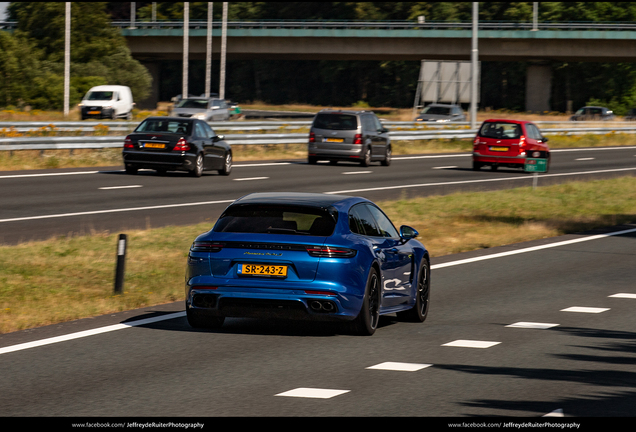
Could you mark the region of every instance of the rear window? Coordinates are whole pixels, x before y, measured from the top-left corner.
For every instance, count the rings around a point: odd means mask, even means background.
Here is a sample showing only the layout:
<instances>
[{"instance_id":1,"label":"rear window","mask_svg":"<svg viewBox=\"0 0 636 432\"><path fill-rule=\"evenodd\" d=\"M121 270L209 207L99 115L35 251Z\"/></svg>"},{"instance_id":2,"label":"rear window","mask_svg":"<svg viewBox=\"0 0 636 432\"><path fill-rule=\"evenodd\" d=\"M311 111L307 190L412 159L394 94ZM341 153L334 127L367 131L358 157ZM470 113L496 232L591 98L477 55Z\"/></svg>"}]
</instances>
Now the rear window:
<instances>
[{"instance_id":1,"label":"rear window","mask_svg":"<svg viewBox=\"0 0 636 432\"><path fill-rule=\"evenodd\" d=\"M176 104L175 108L186 108L203 109L207 109L208 105L208 100L202 99L183 99Z\"/></svg>"},{"instance_id":2,"label":"rear window","mask_svg":"<svg viewBox=\"0 0 636 432\"><path fill-rule=\"evenodd\" d=\"M354 130L358 128L357 118L355 115L345 114L334 114L336 113L329 114L325 113L321 114L320 113L316 115L313 123L313 127L321 129L344 130Z\"/></svg>"},{"instance_id":3,"label":"rear window","mask_svg":"<svg viewBox=\"0 0 636 432\"><path fill-rule=\"evenodd\" d=\"M329 236L334 232L337 212L319 208L298 206L268 205L261 205L251 204L249 205L237 205L229 207L220 218L214 228L214 232L252 233L257 234L281 234L323 236Z\"/></svg>"},{"instance_id":4,"label":"rear window","mask_svg":"<svg viewBox=\"0 0 636 432\"><path fill-rule=\"evenodd\" d=\"M482 125L482 126L478 134L482 137L490 138L509 139L516 139L520 138L521 134L521 128L519 124L499 122L490 122Z\"/></svg>"},{"instance_id":5,"label":"rear window","mask_svg":"<svg viewBox=\"0 0 636 432\"><path fill-rule=\"evenodd\" d=\"M148 119L147 119L146 118L135 130L135 132L153 132L176 133L191 135L192 126L192 122L181 121L177 120Z\"/></svg>"},{"instance_id":6,"label":"rear window","mask_svg":"<svg viewBox=\"0 0 636 432\"><path fill-rule=\"evenodd\" d=\"M427 106L429 107L424 108L421 114L438 115L450 115L450 111L451 113L450 107L431 106Z\"/></svg>"}]
</instances>

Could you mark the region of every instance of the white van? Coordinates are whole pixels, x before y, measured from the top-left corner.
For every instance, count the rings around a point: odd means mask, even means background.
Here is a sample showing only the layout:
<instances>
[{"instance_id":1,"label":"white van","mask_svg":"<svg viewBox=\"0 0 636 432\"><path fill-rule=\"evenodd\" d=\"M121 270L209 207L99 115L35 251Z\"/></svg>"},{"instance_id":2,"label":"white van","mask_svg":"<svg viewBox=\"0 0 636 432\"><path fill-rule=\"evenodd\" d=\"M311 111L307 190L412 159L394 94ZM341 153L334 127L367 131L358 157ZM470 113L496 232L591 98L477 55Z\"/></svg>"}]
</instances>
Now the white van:
<instances>
[{"instance_id":1,"label":"white van","mask_svg":"<svg viewBox=\"0 0 636 432\"><path fill-rule=\"evenodd\" d=\"M126 86L112 85L102 85L91 88L83 98L79 105L81 113L81 121L90 118L108 118L112 119L123 118L130 120L132 119L132 110L135 104L133 100L130 88Z\"/></svg>"}]
</instances>

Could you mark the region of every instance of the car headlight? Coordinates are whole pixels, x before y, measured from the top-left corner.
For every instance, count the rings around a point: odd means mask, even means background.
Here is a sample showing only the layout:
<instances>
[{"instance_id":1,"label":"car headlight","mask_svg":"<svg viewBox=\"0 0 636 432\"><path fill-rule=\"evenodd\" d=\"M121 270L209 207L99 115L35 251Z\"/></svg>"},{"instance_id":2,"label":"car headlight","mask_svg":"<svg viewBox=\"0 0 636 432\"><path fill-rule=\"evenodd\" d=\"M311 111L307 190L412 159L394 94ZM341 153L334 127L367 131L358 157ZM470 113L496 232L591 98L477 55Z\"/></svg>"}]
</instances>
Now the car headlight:
<instances>
[{"instance_id":1,"label":"car headlight","mask_svg":"<svg viewBox=\"0 0 636 432\"><path fill-rule=\"evenodd\" d=\"M447 122L450 120L448 119L438 119L437 122Z\"/></svg>"},{"instance_id":2,"label":"car headlight","mask_svg":"<svg viewBox=\"0 0 636 432\"><path fill-rule=\"evenodd\" d=\"M206 114L204 113L197 113L199 114L195 114L191 117L198 119L205 120L206 118Z\"/></svg>"}]
</instances>

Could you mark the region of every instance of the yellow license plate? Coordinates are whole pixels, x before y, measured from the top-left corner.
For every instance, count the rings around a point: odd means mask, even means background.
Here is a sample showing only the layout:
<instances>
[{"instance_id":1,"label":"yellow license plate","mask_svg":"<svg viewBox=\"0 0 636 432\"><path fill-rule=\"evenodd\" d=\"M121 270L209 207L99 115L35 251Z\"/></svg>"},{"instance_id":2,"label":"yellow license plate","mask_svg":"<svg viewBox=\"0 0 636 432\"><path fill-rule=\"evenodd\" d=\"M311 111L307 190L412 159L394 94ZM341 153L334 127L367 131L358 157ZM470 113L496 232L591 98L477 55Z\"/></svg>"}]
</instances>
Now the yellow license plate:
<instances>
[{"instance_id":1,"label":"yellow license plate","mask_svg":"<svg viewBox=\"0 0 636 432\"><path fill-rule=\"evenodd\" d=\"M507 151L510 149L507 147L490 147L490 150L493 151L497 151L502 152Z\"/></svg>"},{"instance_id":2,"label":"yellow license plate","mask_svg":"<svg viewBox=\"0 0 636 432\"><path fill-rule=\"evenodd\" d=\"M325 142L344 142L344 139L338 138L327 138L326 137Z\"/></svg>"},{"instance_id":3,"label":"yellow license plate","mask_svg":"<svg viewBox=\"0 0 636 432\"><path fill-rule=\"evenodd\" d=\"M165 144L153 143L145 143L144 146L146 148L154 148L161 149L165 148Z\"/></svg>"},{"instance_id":4,"label":"yellow license plate","mask_svg":"<svg viewBox=\"0 0 636 432\"><path fill-rule=\"evenodd\" d=\"M273 265L251 264L239 264L238 269L238 274L241 275L259 276L270 277L287 277L287 265Z\"/></svg>"},{"instance_id":5,"label":"yellow license plate","mask_svg":"<svg viewBox=\"0 0 636 432\"><path fill-rule=\"evenodd\" d=\"M102 112L98 111L88 111L88 114L99 114Z\"/></svg>"}]
</instances>

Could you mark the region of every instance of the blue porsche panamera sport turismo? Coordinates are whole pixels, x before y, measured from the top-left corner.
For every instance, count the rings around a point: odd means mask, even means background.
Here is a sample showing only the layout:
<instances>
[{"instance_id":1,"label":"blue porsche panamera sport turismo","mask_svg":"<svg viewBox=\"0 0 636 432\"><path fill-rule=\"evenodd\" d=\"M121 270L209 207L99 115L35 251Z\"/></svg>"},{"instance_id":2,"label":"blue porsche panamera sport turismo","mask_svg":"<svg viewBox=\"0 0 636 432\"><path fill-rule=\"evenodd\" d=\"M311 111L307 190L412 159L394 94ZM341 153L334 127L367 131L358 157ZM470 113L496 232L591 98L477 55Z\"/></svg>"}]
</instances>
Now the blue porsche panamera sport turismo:
<instances>
[{"instance_id":1,"label":"blue porsche panamera sport turismo","mask_svg":"<svg viewBox=\"0 0 636 432\"><path fill-rule=\"evenodd\" d=\"M198 236L193 243L188 256L185 288L187 320L195 328L219 328L227 317L268 317L330 321L339 321L359 335L372 335L377 328L380 315L395 313L405 320L421 322L426 319L429 307L430 269L429 253L416 238L418 234L415 229L403 225L398 232L388 217L372 202L363 198L338 195L302 193L255 193L240 198L227 207L211 231Z\"/></svg>"}]
</instances>

